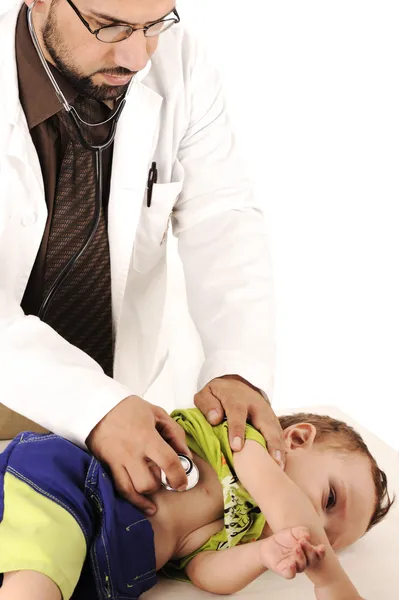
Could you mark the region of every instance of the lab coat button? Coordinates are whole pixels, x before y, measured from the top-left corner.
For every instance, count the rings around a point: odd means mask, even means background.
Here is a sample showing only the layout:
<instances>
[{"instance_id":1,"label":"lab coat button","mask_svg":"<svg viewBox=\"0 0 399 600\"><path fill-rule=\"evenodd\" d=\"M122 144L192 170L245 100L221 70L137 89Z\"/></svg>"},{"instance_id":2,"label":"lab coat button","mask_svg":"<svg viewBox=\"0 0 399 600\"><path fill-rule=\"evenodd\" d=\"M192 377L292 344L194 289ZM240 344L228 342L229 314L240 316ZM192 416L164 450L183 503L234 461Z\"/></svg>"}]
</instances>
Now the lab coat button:
<instances>
[{"instance_id":1,"label":"lab coat button","mask_svg":"<svg viewBox=\"0 0 399 600\"><path fill-rule=\"evenodd\" d=\"M35 213L31 213L26 215L21 219L21 222L24 227L26 227L32 225L36 222L36 215Z\"/></svg>"}]
</instances>

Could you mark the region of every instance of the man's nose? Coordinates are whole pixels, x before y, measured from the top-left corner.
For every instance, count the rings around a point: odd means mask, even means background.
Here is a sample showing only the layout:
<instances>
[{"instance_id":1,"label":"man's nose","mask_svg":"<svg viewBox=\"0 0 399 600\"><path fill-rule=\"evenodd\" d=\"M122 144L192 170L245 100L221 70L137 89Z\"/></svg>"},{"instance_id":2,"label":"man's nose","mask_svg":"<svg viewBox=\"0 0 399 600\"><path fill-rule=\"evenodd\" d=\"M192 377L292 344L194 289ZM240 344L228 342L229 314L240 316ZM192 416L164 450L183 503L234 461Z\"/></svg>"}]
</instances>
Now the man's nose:
<instances>
[{"instance_id":1,"label":"man's nose","mask_svg":"<svg viewBox=\"0 0 399 600\"><path fill-rule=\"evenodd\" d=\"M138 30L133 33L129 38L115 44L114 56L115 64L118 66L129 70L135 72L142 70L147 64L150 58L147 47L148 39L144 35L144 31Z\"/></svg>"}]
</instances>

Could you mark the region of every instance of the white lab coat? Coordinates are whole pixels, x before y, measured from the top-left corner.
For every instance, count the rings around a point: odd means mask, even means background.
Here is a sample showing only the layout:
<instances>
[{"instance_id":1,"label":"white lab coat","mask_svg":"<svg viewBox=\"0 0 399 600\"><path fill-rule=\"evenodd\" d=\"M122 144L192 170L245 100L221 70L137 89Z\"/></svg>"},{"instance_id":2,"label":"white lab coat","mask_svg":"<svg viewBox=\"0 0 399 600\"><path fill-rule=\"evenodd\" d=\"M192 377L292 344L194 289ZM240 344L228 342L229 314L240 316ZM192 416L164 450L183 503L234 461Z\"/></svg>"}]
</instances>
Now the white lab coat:
<instances>
[{"instance_id":1,"label":"white lab coat","mask_svg":"<svg viewBox=\"0 0 399 600\"><path fill-rule=\"evenodd\" d=\"M112 280L112 305L116 344L113 379L105 376L98 364L37 318L24 315L20 305L45 227L47 212L40 166L19 100L15 55L15 27L19 6L0 17L0 402L81 445L94 425L121 400L131 394L143 395L162 369L165 358L160 358L159 339L166 289L166 233L171 219L185 273L189 307L202 341L205 359L198 382L199 389L214 377L229 373L238 373L271 396L273 373L273 324L270 271L263 217L256 205L236 154L235 142L229 126L217 76L207 63L196 43L180 25L162 35L151 65L137 76L118 126L115 142L109 208L109 234ZM151 161L156 161L159 173L150 208L146 206L145 188Z\"/></svg>"}]
</instances>

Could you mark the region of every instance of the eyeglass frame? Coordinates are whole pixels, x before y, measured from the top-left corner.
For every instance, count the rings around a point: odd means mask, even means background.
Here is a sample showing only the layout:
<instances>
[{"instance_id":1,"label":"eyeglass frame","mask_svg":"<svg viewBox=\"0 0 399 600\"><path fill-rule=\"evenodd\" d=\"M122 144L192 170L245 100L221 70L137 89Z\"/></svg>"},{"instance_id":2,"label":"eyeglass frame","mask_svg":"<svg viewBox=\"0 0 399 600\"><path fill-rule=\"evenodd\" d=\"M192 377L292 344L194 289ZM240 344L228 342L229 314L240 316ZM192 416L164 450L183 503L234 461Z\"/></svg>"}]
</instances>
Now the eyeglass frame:
<instances>
[{"instance_id":1,"label":"eyeglass frame","mask_svg":"<svg viewBox=\"0 0 399 600\"><path fill-rule=\"evenodd\" d=\"M136 31L144 31L144 35L146 36L146 32L153 26L162 22L173 21L175 25L180 22L180 17L175 7L172 12L176 17L176 19L166 19L165 17L154 22L149 25L143 27L139 27L135 28L134 26L127 23L116 23L108 25L105 25L95 30L92 30L88 22L84 18L78 9L72 1L73 0L66 0L75 13L90 33L95 36L97 40L103 43L118 43L124 41L130 37ZM107 42L98 38L98 34L101 30L106 29L113 27L117 27L119 26L123 26L131 28L131 33L121 40L111 41ZM156 37L156 35L152 36L147 37Z\"/></svg>"}]
</instances>

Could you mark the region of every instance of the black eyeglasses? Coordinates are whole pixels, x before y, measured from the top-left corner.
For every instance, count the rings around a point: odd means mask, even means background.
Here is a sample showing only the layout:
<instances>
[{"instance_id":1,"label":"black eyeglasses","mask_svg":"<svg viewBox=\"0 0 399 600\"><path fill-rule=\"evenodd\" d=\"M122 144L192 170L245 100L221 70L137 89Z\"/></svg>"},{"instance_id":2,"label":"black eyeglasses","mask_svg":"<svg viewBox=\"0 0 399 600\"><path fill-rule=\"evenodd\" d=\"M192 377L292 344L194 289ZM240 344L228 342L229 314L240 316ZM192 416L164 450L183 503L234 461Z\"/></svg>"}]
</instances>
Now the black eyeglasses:
<instances>
[{"instance_id":1,"label":"black eyeglasses","mask_svg":"<svg viewBox=\"0 0 399 600\"><path fill-rule=\"evenodd\" d=\"M172 12L176 16L160 19L160 20L143 27L137 27L137 28L127 24L105 25L95 30L92 30L88 22L83 17L71 0L66 0L79 18L91 34L95 35L98 40L105 43L114 43L122 41L128 38L136 31L143 30L145 37L156 37L168 30L175 24L180 22L180 18L175 8Z\"/></svg>"}]
</instances>

